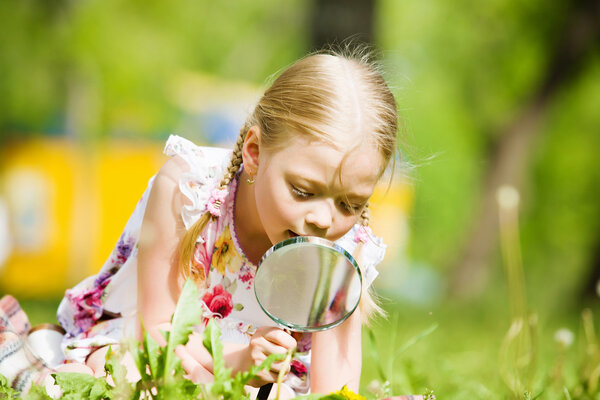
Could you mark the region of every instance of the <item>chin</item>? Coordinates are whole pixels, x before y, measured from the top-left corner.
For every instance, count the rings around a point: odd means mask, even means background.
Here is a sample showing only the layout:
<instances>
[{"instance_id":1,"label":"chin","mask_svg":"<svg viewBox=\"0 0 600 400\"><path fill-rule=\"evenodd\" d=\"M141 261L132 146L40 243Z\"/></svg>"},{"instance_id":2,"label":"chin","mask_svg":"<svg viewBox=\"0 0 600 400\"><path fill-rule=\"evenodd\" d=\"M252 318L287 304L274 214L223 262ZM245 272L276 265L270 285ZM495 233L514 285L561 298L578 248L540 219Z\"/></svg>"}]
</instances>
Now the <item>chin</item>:
<instances>
[{"instance_id":1,"label":"chin","mask_svg":"<svg viewBox=\"0 0 600 400\"><path fill-rule=\"evenodd\" d=\"M302 236L290 230L289 229L286 233L287 238L293 238L295 237Z\"/></svg>"}]
</instances>

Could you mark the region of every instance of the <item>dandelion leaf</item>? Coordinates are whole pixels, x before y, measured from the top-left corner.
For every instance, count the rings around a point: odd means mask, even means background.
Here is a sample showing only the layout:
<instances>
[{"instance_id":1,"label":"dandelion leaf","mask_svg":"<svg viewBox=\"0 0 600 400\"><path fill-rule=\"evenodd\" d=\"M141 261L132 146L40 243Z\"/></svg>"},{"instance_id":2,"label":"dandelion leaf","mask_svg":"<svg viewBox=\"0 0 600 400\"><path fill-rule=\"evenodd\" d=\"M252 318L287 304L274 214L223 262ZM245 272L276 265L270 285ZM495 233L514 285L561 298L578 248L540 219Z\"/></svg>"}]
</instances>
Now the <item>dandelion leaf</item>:
<instances>
[{"instance_id":1,"label":"dandelion leaf","mask_svg":"<svg viewBox=\"0 0 600 400\"><path fill-rule=\"evenodd\" d=\"M189 336L193 331L194 326L200 323L200 310L198 300L200 296L198 289L191 280L186 280L171 321L171 330L168 335L167 348L165 354L164 376L166 379L170 377L170 373L175 367L179 361L175 354L175 349L178 345L182 345L187 343Z\"/></svg>"},{"instance_id":2,"label":"dandelion leaf","mask_svg":"<svg viewBox=\"0 0 600 400\"><path fill-rule=\"evenodd\" d=\"M52 374L56 382L60 387L63 393L60 399L67 400L76 400L80 399L99 400L113 397L111 396L111 388L104 378L97 378L88 374L71 372L63 372L61 373Z\"/></svg>"}]
</instances>

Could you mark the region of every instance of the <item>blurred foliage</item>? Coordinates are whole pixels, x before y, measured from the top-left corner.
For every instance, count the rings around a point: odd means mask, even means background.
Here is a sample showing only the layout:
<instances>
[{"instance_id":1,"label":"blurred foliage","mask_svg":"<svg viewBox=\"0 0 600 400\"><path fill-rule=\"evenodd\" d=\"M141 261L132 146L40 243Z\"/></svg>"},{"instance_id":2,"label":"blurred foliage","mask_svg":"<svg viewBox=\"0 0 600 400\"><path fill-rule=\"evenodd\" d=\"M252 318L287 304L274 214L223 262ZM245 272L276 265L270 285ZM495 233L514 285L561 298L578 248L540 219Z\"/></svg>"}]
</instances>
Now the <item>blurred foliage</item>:
<instances>
[{"instance_id":1,"label":"blurred foliage","mask_svg":"<svg viewBox=\"0 0 600 400\"><path fill-rule=\"evenodd\" d=\"M159 134L171 130L178 117L178 111L169 96L169 86L183 71L192 70L261 83L266 77L303 54L306 46L306 5L298 0L281 3L272 0L256 2L252 1L220 2L201 0L186 0L177 2L124 0L48 1L27 0L20 2L0 1L0 34L4 39L0 44L0 109L0 132L4 135L17 132L26 133L38 131L68 133L84 137L96 137L122 133L137 134Z\"/></svg>"},{"instance_id":2,"label":"blurred foliage","mask_svg":"<svg viewBox=\"0 0 600 400\"><path fill-rule=\"evenodd\" d=\"M310 0L211 2L204 0L182 0L176 3L132 0L23 0L0 2L0 130L0 143L12 134L65 133L84 138L130 135L160 136L174 128L182 112L171 97L170 86L181 75L190 70L259 84L309 49ZM376 3L376 45L382 50L384 69L397 97L404 124L403 153L417 167L411 172L416 198L410 217L410 269L424 263L446 277L457 259L481 203L482 180L490 164L491 147L540 87L553 62L551 56L575 2L563 0L553 2L504 0L408 1L381 0ZM600 148L600 58L596 47L579 70L550 99L525 172L520 221L524 273L530 307L538 312L540 366L533 394L542 389L558 356L552 332L566 324L576 335L582 344L577 299L591 269L600 231L600 205L597 194L600 176L596 154ZM403 353L395 370L400 376L395 392L422 391L428 385L446 398L504 398L496 358L509 324L508 299L498 251L489 289L477 303L467 306L444 302L443 306L387 305L395 317L374 327L379 342L389 348L391 332L398 332L398 347L435 322L440 326L435 332ZM576 387L576 351L565 355L564 386ZM377 377L375 365L367 360L363 371L365 384ZM560 387L551 389L557 398L564 398ZM24 306L36 309L35 302Z\"/></svg>"},{"instance_id":3,"label":"blurred foliage","mask_svg":"<svg viewBox=\"0 0 600 400\"><path fill-rule=\"evenodd\" d=\"M64 133L84 139L127 135L163 136L175 128L183 113L173 97L172 88L187 71L196 71L231 79L259 83L305 53L309 47L311 2L299 0L280 3L273 0L226 2L187 0L176 2L121 0L52 1L26 0L18 2L0 2L0 53L0 141L15 134ZM416 202L411 221L411 259L426 263L447 274L457 258L480 202L481 180L489 162L490 148L504 128L537 89L549 69L550 53L566 21L571 2L518 2L509 0L444 2L439 0L426 2L381 0L376 5L376 44L381 48L387 76L396 93L405 125L405 153L415 165ZM600 121L597 111L600 67L597 53L574 80L553 99L530 165L524 197L523 243L525 267L552 276L565 268L576 272L567 281L571 293L588 265L600 214L593 192L600 175L594 161L599 139Z\"/></svg>"},{"instance_id":4,"label":"blurred foliage","mask_svg":"<svg viewBox=\"0 0 600 400\"><path fill-rule=\"evenodd\" d=\"M479 2L473 0L410 2L388 1L379 2L378 37L386 55L388 78L396 88L401 111L405 119L409 156L415 165L416 204L411 220L411 259L424 260L443 271L453 266L481 201L482 178L490 162L490 148L504 128L535 93L548 72L551 54L567 21L568 12L574 3L566 1L555 2L498 0ZM599 229L600 211L596 195L600 174L595 155L600 144L600 114L596 111L600 100L600 59L597 51L587 58L580 73L574 77L551 99L526 172L522 214L524 263L529 280L537 281L532 295L541 301L560 302L574 295L592 266L592 252Z\"/></svg>"}]
</instances>

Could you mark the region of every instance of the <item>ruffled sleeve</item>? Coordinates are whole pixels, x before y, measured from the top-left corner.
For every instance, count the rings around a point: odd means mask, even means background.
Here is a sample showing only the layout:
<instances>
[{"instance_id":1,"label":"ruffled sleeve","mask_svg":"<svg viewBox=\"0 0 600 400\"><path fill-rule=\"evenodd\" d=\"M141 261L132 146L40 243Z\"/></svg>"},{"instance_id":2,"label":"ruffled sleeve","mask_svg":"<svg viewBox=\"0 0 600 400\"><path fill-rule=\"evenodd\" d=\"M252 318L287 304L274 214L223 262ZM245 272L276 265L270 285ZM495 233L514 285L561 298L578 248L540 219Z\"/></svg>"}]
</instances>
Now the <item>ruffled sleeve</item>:
<instances>
[{"instance_id":1,"label":"ruffled sleeve","mask_svg":"<svg viewBox=\"0 0 600 400\"><path fill-rule=\"evenodd\" d=\"M358 259L357 261L361 267L361 271L363 275L363 282L368 288L378 275L377 266L384 258L387 246L383 241L383 239L373 234L370 228L361 227L358 223L352 227L352 229L345 235L335 242ZM360 254L355 254L355 252L360 236L366 234Z\"/></svg>"},{"instance_id":2,"label":"ruffled sleeve","mask_svg":"<svg viewBox=\"0 0 600 400\"><path fill-rule=\"evenodd\" d=\"M212 189L216 187L221 179L229 162L231 154L231 150L217 148L196 146L193 142L176 135L172 135L168 138L163 152L168 156L179 156L189 165L189 170L183 173L179 179L179 186L180 190L190 202L182 207L181 214L184 224L188 230L205 212L209 197Z\"/></svg>"}]
</instances>

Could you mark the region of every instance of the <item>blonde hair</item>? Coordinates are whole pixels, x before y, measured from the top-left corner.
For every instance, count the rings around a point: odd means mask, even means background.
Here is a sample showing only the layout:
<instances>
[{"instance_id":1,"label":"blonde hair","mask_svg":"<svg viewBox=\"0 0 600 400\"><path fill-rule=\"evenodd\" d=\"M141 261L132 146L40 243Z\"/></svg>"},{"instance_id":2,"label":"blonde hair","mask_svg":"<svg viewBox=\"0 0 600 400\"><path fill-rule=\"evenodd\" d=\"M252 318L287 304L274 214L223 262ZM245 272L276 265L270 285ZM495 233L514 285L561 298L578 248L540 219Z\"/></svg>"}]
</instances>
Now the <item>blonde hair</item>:
<instances>
[{"instance_id":1,"label":"blonde hair","mask_svg":"<svg viewBox=\"0 0 600 400\"><path fill-rule=\"evenodd\" d=\"M228 167L218 189L224 189L230 182L242 163L242 149L246 133L253 126L260 127L260 147L273 150L284 147L293 135L300 135L335 144L343 137L352 139L359 133L379 150L382 157L381 175L390 161L395 159L398 119L395 99L378 68L364 50L348 51L325 51L310 55L298 61L281 73L263 95L241 129ZM199 283L205 280L204 270L193 268L193 257L197 239L212 218L211 214L205 213L185 234L180 244L180 271L185 278L189 277ZM365 319L383 311L365 289L360 307ZM368 204L363 210L360 217L361 223L366 226L369 221ZM358 260L363 244L359 243L354 255Z\"/></svg>"}]
</instances>

